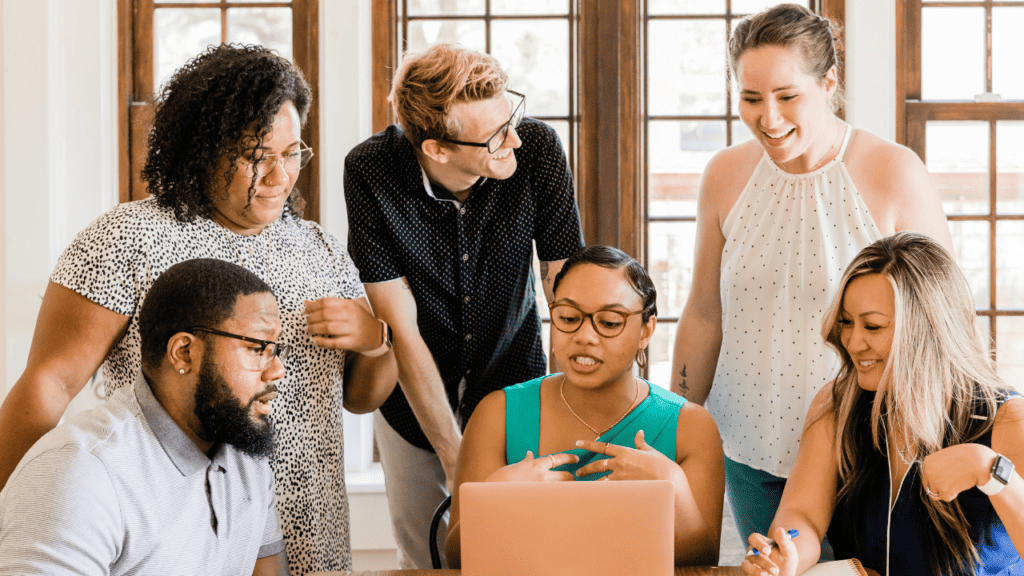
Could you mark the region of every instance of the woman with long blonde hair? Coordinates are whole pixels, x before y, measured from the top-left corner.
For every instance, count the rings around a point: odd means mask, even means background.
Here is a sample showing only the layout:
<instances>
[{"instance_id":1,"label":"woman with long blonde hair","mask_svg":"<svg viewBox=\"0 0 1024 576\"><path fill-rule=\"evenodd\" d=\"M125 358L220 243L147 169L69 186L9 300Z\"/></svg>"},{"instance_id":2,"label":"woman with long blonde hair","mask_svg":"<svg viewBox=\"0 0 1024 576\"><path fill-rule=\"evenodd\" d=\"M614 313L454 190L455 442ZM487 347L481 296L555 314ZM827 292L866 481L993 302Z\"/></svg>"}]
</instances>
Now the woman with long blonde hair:
<instances>
[{"instance_id":1,"label":"woman with long blonde hair","mask_svg":"<svg viewBox=\"0 0 1024 576\"><path fill-rule=\"evenodd\" d=\"M860 252L847 269L823 322L823 338L838 352L842 364L836 379L818 394L809 412L794 468L769 534L775 538L775 545L760 534L751 535L748 543L761 554L748 556L743 565L746 574L799 574L817 561L826 532L837 559L858 558L867 570L880 574L1015 574L1024 569L1019 550L1024 549L1024 485L1013 464L1024 465L1024 406L1019 393L999 380L984 342L976 330L973 301L967 282L948 252L930 238L912 233L900 233L877 241ZM800 538L788 538L791 529L798 530Z\"/></svg>"}]
</instances>

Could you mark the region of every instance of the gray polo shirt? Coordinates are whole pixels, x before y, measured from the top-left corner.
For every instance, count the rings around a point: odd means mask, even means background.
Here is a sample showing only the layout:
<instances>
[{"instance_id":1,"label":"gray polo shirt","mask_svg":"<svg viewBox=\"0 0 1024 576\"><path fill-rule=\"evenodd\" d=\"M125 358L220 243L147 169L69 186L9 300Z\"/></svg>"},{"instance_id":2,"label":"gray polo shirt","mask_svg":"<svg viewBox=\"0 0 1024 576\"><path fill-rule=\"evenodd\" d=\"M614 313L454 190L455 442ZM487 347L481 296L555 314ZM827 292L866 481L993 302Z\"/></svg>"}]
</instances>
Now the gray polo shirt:
<instances>
[{"instance_id":1,"label":"gray polo shirt","mask_svg":"<svg viewBox=\"0 0 1024 576\"><path fill-rule=\"evenodd\" d=\"M220 445L211 459L201 452L163 409L140 374L134 386L117 389L103 406L84 412L45 435L26 453L0 495L0 575L15 574L79 575L162 574L251 575L257 559L282 552L285 546L275 510L274 477L267 461L246 456L229 445Z\"/></svg>"}]
</instances>

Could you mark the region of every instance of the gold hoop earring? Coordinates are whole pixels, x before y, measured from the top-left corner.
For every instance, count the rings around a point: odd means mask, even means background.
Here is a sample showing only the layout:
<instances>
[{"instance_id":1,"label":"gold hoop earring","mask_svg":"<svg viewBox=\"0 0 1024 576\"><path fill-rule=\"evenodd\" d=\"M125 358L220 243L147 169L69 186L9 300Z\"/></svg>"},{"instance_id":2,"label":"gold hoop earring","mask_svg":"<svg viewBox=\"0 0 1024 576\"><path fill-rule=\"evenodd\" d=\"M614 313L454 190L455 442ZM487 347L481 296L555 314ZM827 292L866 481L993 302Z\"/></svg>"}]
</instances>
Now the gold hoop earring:
<instances>
[{"instance_id":1,"label":"gold hoop earring","mask_svg":"<svg viewBox=\"0 0 1024 576\"><path fill-rule=\"evenodd\" d=\"M640 368L644 368L647 363L647 358L646 349L641 349L637 352L635 360L637 364Z\"/></svg>"}]
</instances>

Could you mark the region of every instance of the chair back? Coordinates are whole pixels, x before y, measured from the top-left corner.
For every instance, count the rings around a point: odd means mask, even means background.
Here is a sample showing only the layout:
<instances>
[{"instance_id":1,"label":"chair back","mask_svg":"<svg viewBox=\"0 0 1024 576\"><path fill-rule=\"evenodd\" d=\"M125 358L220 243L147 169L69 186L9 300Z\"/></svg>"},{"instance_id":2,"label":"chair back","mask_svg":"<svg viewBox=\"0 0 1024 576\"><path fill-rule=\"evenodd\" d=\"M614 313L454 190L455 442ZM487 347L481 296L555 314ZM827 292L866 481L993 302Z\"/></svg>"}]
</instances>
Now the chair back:
<instances>
[{"instance_id":1,"label":"chair back","mask_svg":"<svg viewBox=\"0 0 1024 576\"><path fill-rule=\"evenodd\" d=\"M443 569L437 539L439 526L444 514L450 506L451 502L451 496L449 495L442 502L436 510L432 519L429 530L429 547L432 565L432 569Z\"/></svg>"}]
</instances>

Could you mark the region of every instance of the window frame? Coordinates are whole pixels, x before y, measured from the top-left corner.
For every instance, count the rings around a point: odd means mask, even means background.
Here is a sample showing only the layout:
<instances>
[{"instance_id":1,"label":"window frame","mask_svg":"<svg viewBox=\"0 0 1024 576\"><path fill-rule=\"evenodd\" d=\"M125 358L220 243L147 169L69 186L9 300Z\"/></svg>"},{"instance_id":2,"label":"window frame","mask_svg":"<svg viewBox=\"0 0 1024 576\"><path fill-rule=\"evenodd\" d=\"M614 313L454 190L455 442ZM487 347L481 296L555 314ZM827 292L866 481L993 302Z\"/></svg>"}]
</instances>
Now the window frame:
<instances>
[{"instance_id":1,"label":"window frame","mask_svg":"<svg viewBox=\"0 0 1024 576\"><path fill-rule=\"evenodd\" d=\"M989 207L988 214L968 215L961 214L947 215L948 222L984 222L989 224L989 306L984 308L976 308L976 315L989 318L989 340L993 360L997 361L997 326L999 317L1023 317L1024 310L998 307L997 290L998 271L997 264L998 252L996 231L998 222L1024 221L1024 214L998 214L996 124L1001 121L1024 121L1024 100L1006 100L999 102L981 102L969 100L922 100L922 65L923 57L922 0L896 0L896 29L905 32L896 36L896 141L912 150L927 163L926 124L932 121L964 121L987 122L989 127L989 172ZM929 2L929 6L940 7L980 6L986 8L985 92L992 93L992 8L1002 6L1024 7L1020 2L1010 3L997 0L976 0L969 2Z\"/></svg>"},{"instance_id":2,"label":"window frame","mask_svg":"<svg viewBox=\"0 0 1024 576\"><path fill-rule=\"evenodd\" d=\"M147 139L152 120L155 87L153 83L154 0L117 0L118 62L118 156L119 202L138 200L149 196L139 174L147 153ZM313 93L307 124L302 130L302 140L316 151L320 148L319 107L319 0L283 0L279 2L253 2L221 0L201 3L169 0L159 4L169 8L221 8L221 39L226 37L226 9L231 8L262 8L289 7L292 11L293 60L303 73ZM301 171L296 183L306 202L304 218L318 222L322 219L319 183L320 161L315 153L310 163Z\"/></svg>"}]
</instances>

